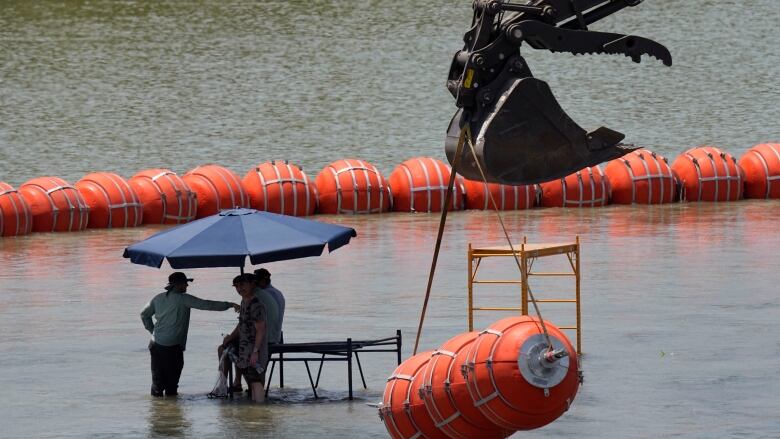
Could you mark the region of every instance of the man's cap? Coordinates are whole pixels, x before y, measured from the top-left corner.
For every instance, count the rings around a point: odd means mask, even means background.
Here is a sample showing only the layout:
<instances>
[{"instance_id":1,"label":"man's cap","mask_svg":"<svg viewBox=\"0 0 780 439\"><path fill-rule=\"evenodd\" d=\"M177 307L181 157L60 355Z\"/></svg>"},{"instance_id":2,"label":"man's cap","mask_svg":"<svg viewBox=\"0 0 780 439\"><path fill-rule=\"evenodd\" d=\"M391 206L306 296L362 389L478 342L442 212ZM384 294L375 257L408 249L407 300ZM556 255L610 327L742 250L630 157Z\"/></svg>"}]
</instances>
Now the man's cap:
<instances>
[{"instance_id":1,"label":"man's cap","mask_svg":"<svg viewBox=\"0 0 780 439\"><path fill-rule=\"evenodd\" d=\"M254 275L259 279L270 279L271 275L271 274L268 270L264 268L261 268L254 271Z\"/></svg>"},{"instance_id":2,"label":"man's cap","mask_svg":"<svg viewBox=\"0 0 780 439\"><path fill-rule=\"evenodd\" d=\"M182 283L191 282L195 279L192 278L188 278L183 272L174 272L169 276L168 281L169 285L172 285Z\"/></svg>"}]
</instances>

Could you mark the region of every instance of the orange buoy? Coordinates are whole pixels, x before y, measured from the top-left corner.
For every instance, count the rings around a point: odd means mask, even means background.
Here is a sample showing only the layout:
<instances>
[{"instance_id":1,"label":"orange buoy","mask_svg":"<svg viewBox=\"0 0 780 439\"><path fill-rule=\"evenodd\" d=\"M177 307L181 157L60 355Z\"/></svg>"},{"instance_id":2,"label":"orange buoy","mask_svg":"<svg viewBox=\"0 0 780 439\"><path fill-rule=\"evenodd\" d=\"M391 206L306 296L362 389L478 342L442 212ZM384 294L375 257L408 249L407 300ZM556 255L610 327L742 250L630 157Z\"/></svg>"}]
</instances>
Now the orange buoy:
<instances>
[{"instance_id":1,"label":"orange buoy","mask_svg":"<svg viewBox=\"0 0 780 439\"><path fill-rule=\"evenodd\" d=\"M136 227L142 223L142 206L137 195L130 185L121 177L113 173L103 172L89 174L85 176L74 185L84 199L90 210L88 228Z\"/></svg>"},{"instance_id":2,"label":"orange buoy","mask_svg":"<svg viewBox=\"0 0 780 439\"><path fill-rule=\"evenodd\" d=\"M30 233L32 229L32 217L30 208L18 191L11 186L4 182L0 181L0 236L13 236L24 235Z\"/></svg>"},{"instance_id":3,"label":"orange buoy","mask_svg":"<svg viewBox=\"0 0 780 439\"><path fill-rule=\"evenodd\" d=\"M196 195L197 204L196 213L196 218L201 218L213 215L224 209L249 206L248 197L238 176L230 170L221 166L213 164L209 164L194 168L185 174L182 179Z\"/></svg>"},{"instance_id":4,"label":"orange buoy","mask_svg":"<svg viewBox=\"0 0 780 439\"><path fill-rule=\"evenodd\" d=\"M551 351L537 318L529 316L518 316L502 319L480 333L467 352L464 368L468 389L475 406L494 424L509 430L527 430L541 427L555 420L568 409L576 394L580 383L576 351L563 333L553 325L545 321L552 347Z\"/></svg>"},{"instance_id":5,"label":"orange buoy","mask_svg":"<svg viewBox=\"0 0 780 439\"><path fill-rule=\"evenodd\" d=\"M128 182L138 195L143 208L143 224L177 224L189 222L195 219L197 207L196 195L184 181L175 173L167 169L149 169L135 174Z\"/></svg>"},{"instance_id":6,"label":"orange buoy","mask_svg":"<svg viewBox=\"0 0 780 439\"><path fill-rule=\"evenodd\" d=\"M687 201L735 201L742 198L743 188L743 178L742 171L734 158L730 155L713 146L701 146L687 150L672 163L672 168L680 179L681 191L680 199Z\"/></svg>"},{"instance_id":7,"label":"orange buoy","mask_svg":"<svg viewBox=\"0 0 780 439\"><path fill-rule=\"evenodd\" d=\"M354 159L344 159L332 163L325 167L318 175L315 180L318 196L318 212L328 214L349 214L380 213L389 211L391 203L391 196L390 189L385 179L373 164L365 161Z\"/></svg>"},{"instance_id":8,"label":"orange buoy","mask_svg":"<svg viewBox=\"0 0 780 439\"><path fill-rule=\"evenodd\" d=\"M19 187L18 191L30 207L32 216L32 231L39 232L66 231L80 231L87 228L89 216L89 208L77 190L66 181L57 177L40 177L28 181Z\"/></svg>"},{"instance_id":9,"label":"orange buoy","mask_svg":"<svg viewBox=\"0 0 780 439\"><path fill-rule=\"evenodd\" d=\"M422 373L422 383L421 392L424 404L431 418L437 427L450 438L459 439L501 439L511 435L513 431L503 429L494 424L475 407L467 388L461 369L469 349L478 336L477 332L460 333L446 342L433 352L430 360Z\"/></svg>"},{"instance_id":10,"label":"orange buoy","mask_svg":"<svg viewBox=\"0 0 780 439\"><path fill-rule=\"evenodd\" d=\"M643 149L634 151L620 158L610 161L607 165L604 172L609 182L611 202L615 204L658 204L674 202L676 191L676 181L667 159L653 152Z\"/></svg>"},{"instance_id":11,"label":"orange buoy","mask_svg":"<svg viewBox=\"0 0 780 439\"><path fill-rule=\"evenodd\" d=\"M271 161L260 164L246 174L243 179L243 184L247 191L251 207L258 210L294 216L304 216L313 215L317 208L317 188L301 168L286 161Z\"/></svg>"},{"instance_id":12,"label":"orange buoy","mask_svg":"<svg viewBox=\"0 0 780 439\"><path fill-rule=\"evenodd\" d=\"M754 146L741 157L738 163L741 167L744 173L744 196L748 198L771 199L780 199L780 144L776 143L766 143Z\"/></svg>"},{"instance_id":13,"label":"orange buoy","mask_svg":"<svg viewBox=\"0 0 780 439\"><path fill-rule=\"evenodd\" d=\"M472 209L486 210L493 209L490 197L491 193L497 205L500 210L519 210L531 208L536 204L536 185L521 185L517 186L492 183L485 183L481 181L468 180L464 178L463 183L465 199L465 209Z\"/></svg>"},{"instance_id":14,"label":"orange buoy","mask_svg":"<svg viewBox=\"0 0 780 439\"><path fill-rule=\"evenodd\" d=\"M393 210L407 212L440 212L443 207L449 182L451 167L439 160L428 157L418 157L404 161L390 174L389 181L393 198ZM449 210L461 210L463 206L463 196L462 177L457 177L454 187Z\"/></svg>"},{"instance_id":15,"label":"orange buoy","mask_svg":"<svg viewBox=\"0 0 780 439\"><path fill-rule=\"evenodd\" d=\"M541 205L545 207L588 207L603 206L608 205L609 181L598 166L586 168L564 178L547 182L541 184Z\"/></svg>"},{"instance_id":16,"label":"orange buoy","mask_svg":"<svg viewBox=\"0 0 780 439\"><path fill-rule=\"evenodd\" d=\"M419 387L414 386L415 379L418 385L421 384L422 371L430 359L432 352L428 351L421 353L409 358L399 365L388 379L383 396L383 401L379 408L379 415L391 436L395 439L425 438L434 439L447 439L447 436L437 429L425 408L419 394Z\"/></svg>"}]
</instances>

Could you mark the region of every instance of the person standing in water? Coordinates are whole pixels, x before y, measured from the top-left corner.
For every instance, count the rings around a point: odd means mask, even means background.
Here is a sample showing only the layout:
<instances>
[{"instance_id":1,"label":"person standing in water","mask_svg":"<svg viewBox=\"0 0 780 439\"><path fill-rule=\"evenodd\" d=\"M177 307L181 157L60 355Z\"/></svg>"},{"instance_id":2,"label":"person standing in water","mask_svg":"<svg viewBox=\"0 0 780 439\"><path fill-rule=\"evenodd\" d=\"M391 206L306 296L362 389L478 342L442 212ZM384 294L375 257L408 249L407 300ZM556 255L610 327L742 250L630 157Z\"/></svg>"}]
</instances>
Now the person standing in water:
<instances>
[{"instance_id":1,"label":"person standing in water","mask_svg":"<svg viewBox=\"0 0 780 439\"><path fill-rule=\"evenodd\" d=\"M153 335L149 345L152 378L151 395L157 397L177 395L178 384L183 366L183 353L186 348L186 344L190 318L190 309L195 309L217 311L224 311L234 307L236 311L240 308L238 304L229 302L204 300L186 293L189 283L194 279L188 278L183 272L174 272L169 276L166 291L155 296L141 311L141 319L145 328Z\"/></svg>"},{"instance_id":2,"label":"person standing in water","mask_svg":"<svg viewBox=\"0 0 780 439\"><path fill-rule=\"evenodd\" d=\"M254 293L254 276L250 274L243 274L236 277L233 282L234 287L242 299L239 315L239 322L233 332L224 339L223 346L228 346L238 339L238 348L236 366L249 384L252 400L256 402L264 402L265 370L269 361L267 311L265 306Z\"/></svg>"}]
</instances>

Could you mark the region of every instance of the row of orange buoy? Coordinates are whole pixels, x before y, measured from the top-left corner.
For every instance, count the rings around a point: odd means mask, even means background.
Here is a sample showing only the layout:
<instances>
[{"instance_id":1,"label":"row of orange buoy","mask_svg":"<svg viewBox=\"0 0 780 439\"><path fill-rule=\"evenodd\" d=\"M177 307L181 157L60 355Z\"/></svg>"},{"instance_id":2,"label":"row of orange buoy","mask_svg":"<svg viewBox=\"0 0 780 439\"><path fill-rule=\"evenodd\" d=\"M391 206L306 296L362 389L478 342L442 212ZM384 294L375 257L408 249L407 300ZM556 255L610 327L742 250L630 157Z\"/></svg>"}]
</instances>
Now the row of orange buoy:
<instances>
[{"instance_id":1,"label":"row of orange buoy","mask_svg":"<svg viewBox=\"0 0 780 439\"><path fill-rule=\"evenodd\" d=\"M577 354L566 337L557 327L545 321L551 347L537 317L517 316L500 320L483 331L463 333L451 338L435 350L418 354L401 363L388 379L379 409L379 415L393 439L425 438L432 439L477 439L505 438L518 430L535 429L551 423L569 409L581 382Z\"/></svg>"},{"instance_id":2,"label":"row of orange buoy","mask_svg":"<svg viewBox=\"0 0 780 439\"><path fill-rule=\"evenodd\" d=\"M139 172L128 180L112 173L102 172L87 175L73 185L57 177L39 177L22 184L17 190L0 181L0 236L12 236L35 232L83 230L87 228L131 227L143 224L182 223L217 213L223 208L246 207L288 215L303 216L316 213L339 214L365 214L391 211L418 212L438 212L443 208L451 167L435 158L418 157L403 161L386 179L370 162L354 159L339 160L327 165L313 181L297 166L286 161L270 161L255 166L242 178L227 168L211 164L192 169L181 177L168 169L151 169ZM658 204L679 201L734 201L743 198L780 198L780 143L755 145L738 160L715 147L703 146L684 151L670 166L666 158L647 150L634 151L601 167L586 168L566 177L537 185L515 186L471 181L458 177L448 209L491 209L491 195L501 210L527 209L534 207L595 207L610 204Z\"/></svg>"}]
</instances>

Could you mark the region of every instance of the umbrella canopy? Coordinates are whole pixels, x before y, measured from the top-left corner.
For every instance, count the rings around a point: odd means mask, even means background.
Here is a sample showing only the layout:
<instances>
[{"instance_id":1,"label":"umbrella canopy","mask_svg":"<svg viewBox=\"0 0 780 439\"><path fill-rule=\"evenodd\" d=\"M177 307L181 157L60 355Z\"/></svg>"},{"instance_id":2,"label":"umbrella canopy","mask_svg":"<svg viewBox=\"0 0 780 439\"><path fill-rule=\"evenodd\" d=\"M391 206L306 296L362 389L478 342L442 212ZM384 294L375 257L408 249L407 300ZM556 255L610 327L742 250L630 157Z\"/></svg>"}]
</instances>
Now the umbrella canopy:
<instances>
[{"instance_id":1,"label":"umbrella canopy","mask_svg":"<svg viewBox=\"0 0 780 439\"><path fill-rule=\"evenodd\" d=\"M356 234L355 229L295 217L248 209L232 209L161 232L126 248L123 255L134 263L159 268L166 257L173 269L213 267L244 267L247 255L252 265L256 264L321 255L326 244L330 252L348 243Z\"/></svg>"}]
</instances>

